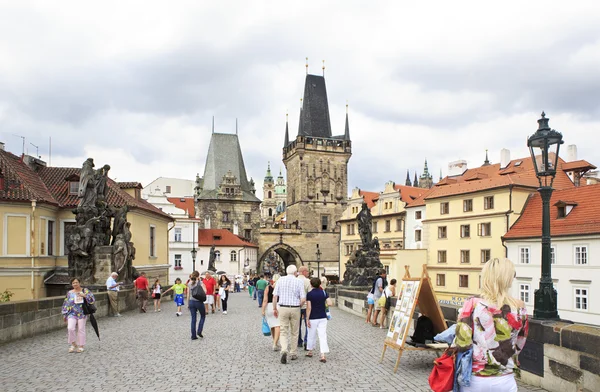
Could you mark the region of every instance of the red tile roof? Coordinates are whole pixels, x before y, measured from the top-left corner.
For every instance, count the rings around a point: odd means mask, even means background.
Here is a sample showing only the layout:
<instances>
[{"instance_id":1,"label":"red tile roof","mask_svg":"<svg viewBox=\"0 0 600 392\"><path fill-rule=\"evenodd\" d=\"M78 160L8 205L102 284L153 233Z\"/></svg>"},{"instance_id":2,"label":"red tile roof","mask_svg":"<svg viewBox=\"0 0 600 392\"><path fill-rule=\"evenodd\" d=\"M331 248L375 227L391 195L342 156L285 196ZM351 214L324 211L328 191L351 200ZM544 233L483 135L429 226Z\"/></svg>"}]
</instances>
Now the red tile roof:
<instances>
[{"instance_id":1,"label":"red tile roof","mask_svg":"<svg viewBox=\"0 0 600 392\"><path fill-rule=\"evenodd\" d=\"M564 163L562 167L564 171L570 172L568 171L587 170L591 170L596 169L596 166L595 166L588 162L584 160L576 160L578 161L573 161Z\"/></svg>"},{"instance_id":2,"label":"red tile roof","mask_svg":"<svg viewBox=\"0 0 600 392\"><path fill-rule=\"evenodd\" d=\"M254 244L245 240L226 229L198 229L198 245L201 246L230 246L251 247L258 248L257 244Z\"/></svg>"},{"instance_id":3,"label":"red tile roof","mask_svg":"<svg viewBox=\"0 0 600 392\"><path fill-rule=\"evenodd\" d=\"M562 190L555 190L552 195L550 203L551 225L551 237L600 233L600 197L600 184ZM508 239L531 238L541 238L542 204L540 195L536 192L530 196L520 216L503 238ZM568 200L567 204L576 204L567 216L563 218L557 218L558 210L556 204L563 205L563 200Z\"/></svg>"},{"instance_id":4,"label":"red tile roof","mask_svg":"<svg viewBox=\"0 0 600 392\"><path fill-rule=\"evenodd\" d=\"M514 185L536 189L540 186L535 173L531 157L512 160L506 168L500 169L500 164L489 165L467 170L463 175L446 178L435 185L425 199L431 199L480 191L499 188ZM553 186L556 189L564 189L573 188L574 184L565 172L563 166L566 163L559 157L558 168Z\"/></svg>"},{"instance_id":5,"label":"red tile roof","mask_svg":"<svg viewBox=\"0 0 600 392\"><path fill-rule=\"evenodd\" d=\"M429 189L423 189L421 195L414 200L408 203L405 207L405 208L414 207L425 206L425 200L429 194L433 191L433 188Z\"/></svg>"},{"instance_id":6,"label":"red tile roof","mask_svg":"<svg viewBox=\"0 0 600 392\"><path fill-rule=\"evenodd\" d=\"M375 202L379 197L379 193L377 192L364 191L360 190L359 193L363 198L363 201L367 203L368 208L370 209L375 206Z\"/></svg>"},{"instance_id":7,"label":"red tile roof","mask_svg":"<svg viewBox=\"0 0 600 392\"><path fill-rule=\"evenodd\" d=\"M77 195L69 194L69 182L67 178L72 179L78 179L81 169L77 168L53 167L44 167L37 173L61 208L75 208L79 202ZM144 200L134 198L121 189L118 183L109 178L108 183L107 201L109 205L120 207L127 205L133 209L137 208L172 220L171 216L163 212L151 204Z\"/></svg>"},{"instance_id":8,"label":"red tile roof","mask_svg":"<svg viewBox=\"0 0 600 392\"><path fill-rule=\"evenodd\" d=\"M401 200L406 203L409 203L415 200L428 191L428 189L409 186L403 185L395 185L395 189L400 192Z\"/></svg>"},{"instance_id":9,"label":"red tile roof","mask_svg":"<svg viewBox=\"0 0 600 392\"><path fill-rule=\"evenodd\" d=\"M122 189L143 189L143 186L138 182L117 182L118 186Z\"/></svg>"},{"instance_id":10,"label":"red tile roof","mask_svg":"<svg viewBox=\"0 0 600 392\"><path fill-rule=\"evenodd\" d=\"M57 202L36 172L24 163L21 158L11 153L4 150L0 150L0 177L2 180L0 184L0 200L17 201L29 201L34 200L51 204L57 205Z\"/></svg>"},{"instance_id":11,"label":"red tile roof","mask_svg":"<svg viewBox=\"0 0 600 392\"><path fill-rule=\"evenodd\" d=\"M187 213L190 218L194 218L195 216L195 207L194 198L192 197L186 197L180 198L170 197L172 198L167 198L169 202L173 204L178 208L183 210Z\"/></svg>"}]
</instances>

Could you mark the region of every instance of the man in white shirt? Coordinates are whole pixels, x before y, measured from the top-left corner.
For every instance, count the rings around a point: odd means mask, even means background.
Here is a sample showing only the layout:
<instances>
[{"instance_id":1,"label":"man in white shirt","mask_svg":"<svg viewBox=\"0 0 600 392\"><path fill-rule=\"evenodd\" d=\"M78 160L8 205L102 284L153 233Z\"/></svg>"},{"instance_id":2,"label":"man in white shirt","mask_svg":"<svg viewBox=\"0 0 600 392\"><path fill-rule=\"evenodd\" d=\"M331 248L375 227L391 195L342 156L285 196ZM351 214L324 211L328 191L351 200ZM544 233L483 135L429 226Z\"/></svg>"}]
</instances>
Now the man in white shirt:
<instances>
[{"instance_id":1,"label":"man in white shirt","mask_svg":"<svg viewBox=\"0 0 600 392\"><path fill-rule=\"evenodd\" d=\"M112 308L112 312L114 317L121 317L118 307L118 292L123 282L115 282L118 275L116 272L112 272L110 276L106 282L107 290L111 308Z\"/></svg>"},{"instance_id":2,"label":"man in white shirt","mask_svg":"<svg viewBox=\"0 0 600 392\"><path fill-rule=\"evenodd\" d=\"M300 314L300 307L305 303L306 295L302 281L296 278L295 274L297 270L295 265L289 265L286 269L287 275L278 280L273 293L273 310L275 317L279 318L281 333L280 338L282 355L281 356L281 363L286 365L288 351L290 354L290 359L295 361L298 357L298 348L297 344L299 328Z\"/></svg>"},{"instance_id":3,"label":"man in white shirt","mask_svg":"<svg viewBox=\"0 0 600 392\"><path fill-rule=\"evenodd\" d=\"M301 314L299 322L298 347L302 347L303 346L306 351L307 345L308 330L307 326L306 311L307 305L305 302L301 307ZM305 295L313 288L310 283L309 274L309 269L305 266L300 266L298 270L298 279L302 281L304 289ZM306 334L302 335L302 325L304 325L305 333Z\"/></svg>"}]
</instances>

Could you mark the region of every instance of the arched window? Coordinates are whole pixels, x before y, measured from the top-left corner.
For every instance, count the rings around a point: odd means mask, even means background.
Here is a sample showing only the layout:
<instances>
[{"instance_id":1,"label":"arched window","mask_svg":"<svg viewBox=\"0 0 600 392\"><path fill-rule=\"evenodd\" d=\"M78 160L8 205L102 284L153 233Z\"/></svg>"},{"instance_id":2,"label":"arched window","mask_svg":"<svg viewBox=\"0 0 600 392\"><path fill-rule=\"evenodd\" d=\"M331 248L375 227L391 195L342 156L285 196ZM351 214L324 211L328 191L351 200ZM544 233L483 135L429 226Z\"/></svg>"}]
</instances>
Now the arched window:
<instances>
[{"instance_id":1,"label":"arched window","mask_svg":"<svg viewBox=\"0 0 600 392\"><path fill-rule=\"evenodd\" d=\"M269 208L268 212L268 216L271 217L273 213L272 208Z\"/></svg>"},{"instance_id":2,"label":"arched window","mask_svg":"<svg viewBox=\"0 0 600 392\"><path fill-rule=\"evenodd\" d=\"M268 198L272 198L272 192L270 191L268 191Z\"/></svg>"},{"instance_id":3,"label":"arched window","mask_svg":"<svg viewBox=\"0 0 600 392\"><path fill-rule=\"evenodd\" d=\"M215 261L220 261L220 251L215 251Z\"/></svg>"},{"instance_id":4,"label":"arched window","mask_svg":"<svg viewBox=\"0 0 600 392\"><path fill-rule=\"evenodd\" d=\"M230 261L233 262L237 261L237 255L236 251L231 251L230 254Z\"/></svg>"}]
</instances>

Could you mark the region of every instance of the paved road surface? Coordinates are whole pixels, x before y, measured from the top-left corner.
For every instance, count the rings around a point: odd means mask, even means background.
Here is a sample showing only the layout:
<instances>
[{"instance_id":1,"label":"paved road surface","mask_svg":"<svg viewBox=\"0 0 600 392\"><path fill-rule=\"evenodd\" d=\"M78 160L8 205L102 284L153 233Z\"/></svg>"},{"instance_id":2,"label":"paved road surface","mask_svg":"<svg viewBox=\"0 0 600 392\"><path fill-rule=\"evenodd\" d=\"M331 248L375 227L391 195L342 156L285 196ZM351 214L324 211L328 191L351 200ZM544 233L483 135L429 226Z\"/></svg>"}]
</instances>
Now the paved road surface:
<instances>
[{"instance_id":1,"label":"paved road surface","mask_svg":"<svg viewBox=\"0 0 600 392\"><path fill-rule=\"evenodd\" d=\"M345 391L429 391L427 379L432 367L433 352L408 352L404 354L397 374L392 373L396 352L388 350L383 364L379 363L385 331L365 324L363 319L336 309L331 310L333 317L328 326L330 353L325 364L319 362L317 354L312 358L304 357L302 350L300 358L285 365L279 363L280 353L271 351L271 338L262 336L260 311L256 301L251 300L246 292L231 294L228 314L211 314L207 317L203 339L190 341L190 312L176 318L174 304L170 301L163 304L161 313L125 313L122 318L104 318L99 320L102 340L98 341L88 323L88 343L84 354L67 354L66 329L0 346L0 391L191 391ZM521 385L519 391L543 390Z\"/></svg>"}]
</instances>

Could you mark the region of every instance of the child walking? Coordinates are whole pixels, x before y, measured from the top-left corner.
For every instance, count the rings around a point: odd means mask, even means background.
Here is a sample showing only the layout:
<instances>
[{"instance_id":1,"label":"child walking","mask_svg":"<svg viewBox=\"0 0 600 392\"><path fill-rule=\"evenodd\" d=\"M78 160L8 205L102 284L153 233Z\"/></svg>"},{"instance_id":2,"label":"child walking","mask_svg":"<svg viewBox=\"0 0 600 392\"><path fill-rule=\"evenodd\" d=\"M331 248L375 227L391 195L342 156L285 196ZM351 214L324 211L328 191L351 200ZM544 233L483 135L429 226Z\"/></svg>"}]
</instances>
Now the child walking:
<instances>
[{"instance_id":1,"label":"child walking","mask_svg":"<svg viewBox=\"0 0 600 392\"><path fill-rule=\"evenodd\" d=\"M174 285L163 293L164 295L173 289L174 295L174 301L177 306L177 310L176 315L181 316L182 315L181 311L181 307L184 306L184 294L187 288L185 284L183 284L180 278L177 278Z\"/></svg>"},{"instance_id":2,"label":"child walking","mask_svg":"<svg viewBox=\"0 0 600 392\"><path fill-rule=\"evenodd\" d=\"M160 306L161 302L161 287L159 279L156 279L153 286L152 287L152 297L154 301L154 312L160 312L161 310Z\"/></svg>"}]
</instances>

